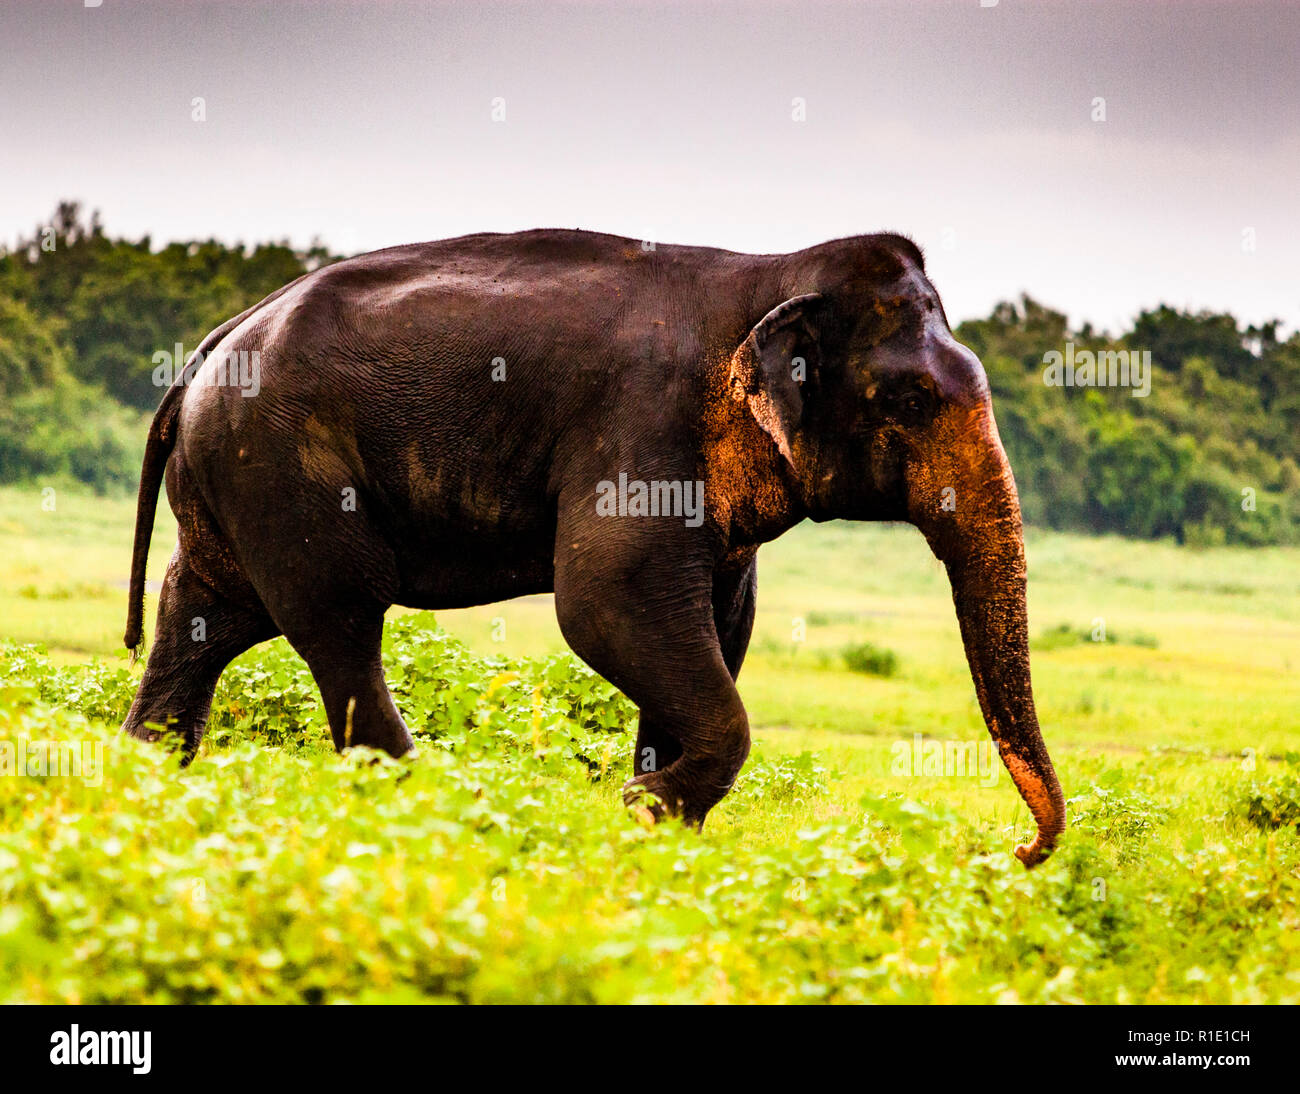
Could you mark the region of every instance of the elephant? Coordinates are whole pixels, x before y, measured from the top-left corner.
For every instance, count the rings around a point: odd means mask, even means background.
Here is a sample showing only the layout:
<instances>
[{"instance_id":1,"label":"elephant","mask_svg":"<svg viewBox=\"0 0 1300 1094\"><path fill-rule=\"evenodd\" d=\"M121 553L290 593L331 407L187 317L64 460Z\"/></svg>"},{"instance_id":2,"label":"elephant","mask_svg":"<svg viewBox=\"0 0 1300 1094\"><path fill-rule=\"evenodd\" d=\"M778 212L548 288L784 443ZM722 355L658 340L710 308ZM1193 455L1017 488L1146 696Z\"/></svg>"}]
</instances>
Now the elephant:
<instances>
[{"instance_id":1,"label":"elephant","mask_svg":"<svg viewBox=\"0 0 1300 1094\"><path fill-rule=\"evenodd\" d=\"M279 634L303 657L318 685L336 748L363 744L401 757L415 746L384 681L380 648L385 612L394 605L438 611L551 591L566 644L639 707L635 765L624 796L697 827L730 790L750 750L750 724L736 686L754 623L757 549L804 520L908 521L919 529L947 573L975 692L987 727L1038 829L1014 854L1029 868L1048 856L1065 827L1065 802L1034 711L1027 637L1026 570L1019 500L979 358L955 339L916 243L890 233L854 236L779 255L649 243L583 230L479 234L367 253L311 271L209 333L165 392L149 431L140 479L125 646L140 652L146 559L161 481L178 522L178 543L162 584L154 642L124 730L143 740L174 733L187 763L200 745L217 679L233 657Z\"/></svg>"}]
</instances>

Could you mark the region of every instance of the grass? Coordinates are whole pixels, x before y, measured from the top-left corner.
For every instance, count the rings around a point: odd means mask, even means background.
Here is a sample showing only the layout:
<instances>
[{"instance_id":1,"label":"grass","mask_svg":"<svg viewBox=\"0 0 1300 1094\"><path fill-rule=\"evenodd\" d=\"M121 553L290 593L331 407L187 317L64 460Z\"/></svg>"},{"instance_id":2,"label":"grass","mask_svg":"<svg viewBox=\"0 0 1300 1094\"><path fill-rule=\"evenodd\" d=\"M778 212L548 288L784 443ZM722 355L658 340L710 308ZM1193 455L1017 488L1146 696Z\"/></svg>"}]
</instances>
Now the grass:
<instances>
[{"instance_id":1,"label":"grass","mask_svg":"<svg viewBox=\"0 0 1300 1094\"><path fill-rule=\"evenodd\" d=\"M115 730L138 674L119 661L134 505L60 490L50 511L38 489L0 488L0 638L48 646L48 656L9 645L0 655L0 761L22 741L62 742L103 758L96 777L0 778L0 1001L533 1001L1300 1002L1300 734L1300 549L1204 549L1043 533L1029 535L1031 630L1039 713L1069 801L1072 826L1056 856L1029 874L1009 854L1031 823L1006 774L912 774L909 758L929 742L985 742L943 573L913 529L882 526L802 526L761 552L758 622L740 687L755 727L755 755L701 836L672 824L649 830L618 805L635 723L624 700L566 656L545 596L432 617L397 612L385 646L391 684L422 746L415 764L331 750L310 677L281 641L242 657L222 681L204 754L183 774L161 750L119 739ZM148 573L160 581L176 532L163 508ZM844 652L865 649L893 675L851 670Z\"/></svg>"}]
</instances>

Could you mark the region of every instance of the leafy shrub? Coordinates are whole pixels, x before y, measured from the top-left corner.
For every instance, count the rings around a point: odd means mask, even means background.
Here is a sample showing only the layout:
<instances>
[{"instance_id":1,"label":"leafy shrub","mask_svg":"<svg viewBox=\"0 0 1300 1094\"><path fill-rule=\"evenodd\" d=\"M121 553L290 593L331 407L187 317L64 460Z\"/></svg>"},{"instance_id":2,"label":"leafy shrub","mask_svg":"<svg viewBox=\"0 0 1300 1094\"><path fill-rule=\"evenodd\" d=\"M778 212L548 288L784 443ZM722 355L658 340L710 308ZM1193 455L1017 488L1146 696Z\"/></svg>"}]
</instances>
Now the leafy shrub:
<instances>
[{"instance_id":1,"label":"leafy shrub","mask_svg":"<svg viewBox=\"0 0 1300 1094\"><path fill-rule=\"evenodd\" d=\"M1107 627L1100 638L1094 636L1093 628L1076 626L1063 622L1042 632L1031 640L1031 649L1047 651L1087 644L1121 644L1155 649L1160 644L1155 636L1142 632L1126 635L1119 634Z\"/></svg>"},{"instance_id":2,"label":"leafy shrub","mask_svg":"<svg viewBox=\"0 0 1300 1094\"><path fill-rule=\"evenodd\" d=\"M1293 768L1280 774L1253 781L1240 792L1235 803L1235 812L1256 827L1265 831L1300 826L1300 777Z\"/></svg>"},{"instance_id":3,"label":"leafy shrub","mask_svg":"<svg viewBox=\"0 0 1300 1094\"><path fill-rule=\"evenodd\" d=\"M1070 799L1067 804L1070 826L1075 829L1092 835L1101 840L1118 844L1126 855L1132 855L1147 836L1168 819L1168 813L1162 805L1141 791L1134 789L1122 790L1119 785L1123 778L1123 770L1116 768L1103 772L1086 793Z\"/></svg>"},{"instance_id":4,"label":"leafy shrub","mask_svg":"<svg viewBox=\"0 0 1300 1094\"><path fill-rule=\"evenodd\" d=\"M25 690L44 703L78 713L86 718L111 724L124 721L138 682L125 667L95 662L84 665L58 667L50 664L45 647L37 645L19 645L4 639L0 644L0 685Z\"/></svg>"},{"instance_id":5,"label":"leafy shrub","mask_svg":"<svg viewBox=\"0 0 1300 1094\"><path fill-rule=\"evenodd\" d=\"M842 652L841 656L847 668L853 672L884 677L890 677L896 674L898 667L898 658L892 650L877 647L865 642L848 646Z\"/></svg>"},{"instance_id":6,"label":"leafy shrub","mask_svg":"<svg viewBox=\"0 0 1300 1094\"><path fill-rule=\"evenodd\" d=\"M805 751L796 755L784 754L771 758L758 753L752 753L737 781L734 793L750 801L782 802L807 801L824 795L827 785L828 771L813 753Z\"/></svg>"},{"instance_id":7,"label":"leafy shrub","mask_svg":"<svg viewBox=\"0 0 1300 1094\"><path fill-rule=\"evenodd\" d=\"M479 656L436 626L431 613L392 619L385 628L383 651L387 679L397 705L416 739L453 752L472 750L489 734L516 750L552 755L581 764L598 777L613 765L624 763L631 746L619 739L629 732L637 708L604 680L570 655L517 663ZM214 695L205 743L210 748L230 748L246 742L264 746L330 751L334 749L316 685L307 666L282 638L256 648L225 669ZM43 701L110 724L123 722L139 682L126 668L98 663L62 668L50 664L42 647L0 643L0 684L35 681L34 694Z\"/></svg>"}]
</instances>

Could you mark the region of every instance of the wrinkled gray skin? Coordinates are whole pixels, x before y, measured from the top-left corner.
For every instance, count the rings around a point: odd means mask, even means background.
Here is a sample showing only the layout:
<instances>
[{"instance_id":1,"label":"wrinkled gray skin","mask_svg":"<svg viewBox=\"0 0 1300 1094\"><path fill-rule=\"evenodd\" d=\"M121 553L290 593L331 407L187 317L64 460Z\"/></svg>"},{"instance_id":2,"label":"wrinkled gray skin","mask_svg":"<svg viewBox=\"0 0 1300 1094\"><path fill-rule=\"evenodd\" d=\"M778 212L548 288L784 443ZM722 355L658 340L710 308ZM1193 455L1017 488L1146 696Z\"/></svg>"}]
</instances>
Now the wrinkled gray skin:
<instances>
[{"instance_id":1,"label":"wrinkled gray skin","mask_svg":"<svg viewBox=\"0 0 1300 1094\"><path fill-rule=\"evenodd\" d=\"M1030 685L1021 522L1015 485L995 426L985 374L973 354L955 341L915 245L895 235L852 237L782 256L639 243L602 234L552 230L470 237L373 252L306 275L209 335L195 382L168 390L151 428L142 476L126 645L140 643L145 555L162 474L180 528L144 678L124 728L142 738L168 723L191 757L202 738L214 685L228 661L253 645L282 633L306 661L319 685L336 745L368 744L402 756L414 743L387 690L379 657L384 611L392 604L443 610L554 590L559 624L572 650L636 702L641 714L631 798L648 789L653 813L672 812L697 825L730 788L750 749L749 722L735 686L754 620L757 548L805 518L911 521L946 565L974 684L991 736L1039 828L1017 855L1030 866L1050 851L1066 820L1062 795L1039 731ZM676 515L600 515L599 483L632 480L705 484L703 521ZM223 356L258 352L259 394L208 383ZM195 617L206 620L205 641L191 637Z\"/></svg>"}]
</instances>

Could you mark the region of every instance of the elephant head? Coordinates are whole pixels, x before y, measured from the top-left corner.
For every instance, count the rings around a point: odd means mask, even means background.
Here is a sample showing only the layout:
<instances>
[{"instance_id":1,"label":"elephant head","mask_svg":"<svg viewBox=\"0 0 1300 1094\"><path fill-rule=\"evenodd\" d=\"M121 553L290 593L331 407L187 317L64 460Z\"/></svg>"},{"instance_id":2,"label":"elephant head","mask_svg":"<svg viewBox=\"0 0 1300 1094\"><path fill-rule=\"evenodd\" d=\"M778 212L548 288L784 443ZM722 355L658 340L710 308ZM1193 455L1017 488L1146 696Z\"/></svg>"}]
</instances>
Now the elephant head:
<instances>
[{"instance_id":1,"label":"elephant head","mask_svg":"<svg viewBox=\"0 0 1300 1094\"><path fill-rule=\"evenodd\" d=\"M1015 852L1027 867L1049 854L1065 825L1064 798L1040 732L1032 695L1026 613L1026 573L1020 510L1015 482L995 422L987 378L976 355L955 340L916 246L900 236L874 236L842 241L801 253L806 264L783 277L783 300L756 325L730 359L730 392L775 445L772 462L796 500L795 510L816 519L906 520L919 528L947 571L969 666L984 719L1004 763L1038 825L1035 839Z\"/></svg>"}]
</instances>

